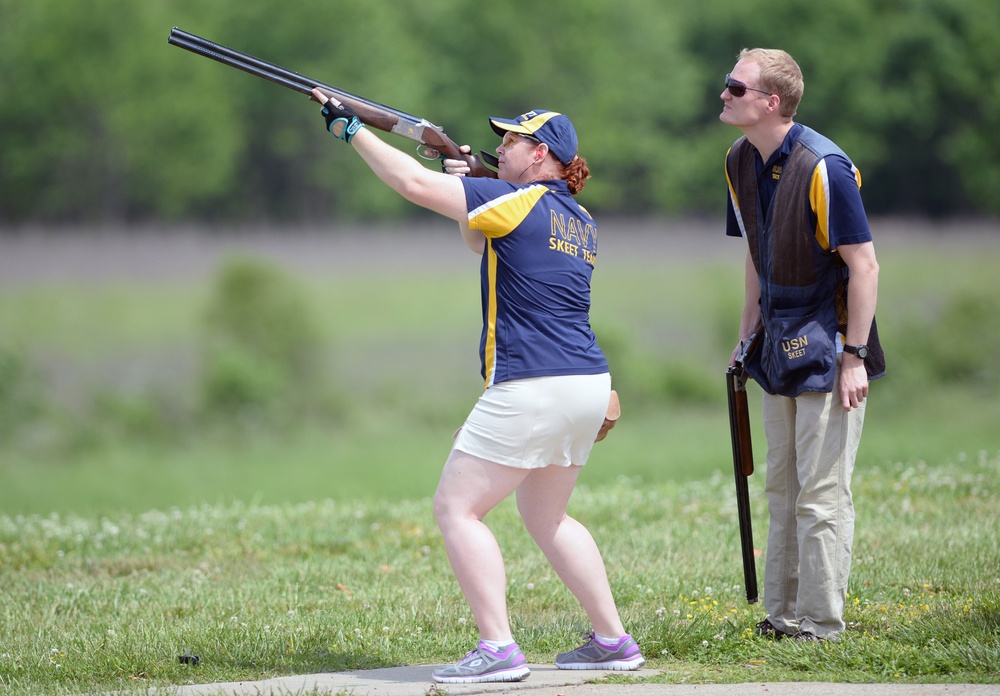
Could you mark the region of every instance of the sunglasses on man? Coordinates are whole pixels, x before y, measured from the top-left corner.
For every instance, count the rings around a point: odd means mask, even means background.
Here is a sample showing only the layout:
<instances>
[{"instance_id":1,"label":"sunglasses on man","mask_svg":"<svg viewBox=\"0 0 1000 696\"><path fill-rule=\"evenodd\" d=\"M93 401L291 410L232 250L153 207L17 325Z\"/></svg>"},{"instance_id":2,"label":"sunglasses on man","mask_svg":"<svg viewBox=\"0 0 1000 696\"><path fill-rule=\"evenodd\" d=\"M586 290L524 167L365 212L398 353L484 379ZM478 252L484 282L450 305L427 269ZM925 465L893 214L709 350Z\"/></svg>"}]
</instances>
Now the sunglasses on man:
<instances>
[{"instance_id":1,"label":"sunglasses on man","mask_svg":"<svg viewBox=\"0 0 1000 696\"><path fill-rule=\"evenodd\" d=\"M731 74L727 74L725 80L725 87L734 98L740 98L744 96L748 90L758 92L769 96L773 93L749 87L746 84L738 80L732 79Z\"/></svg>"}]
</instances>

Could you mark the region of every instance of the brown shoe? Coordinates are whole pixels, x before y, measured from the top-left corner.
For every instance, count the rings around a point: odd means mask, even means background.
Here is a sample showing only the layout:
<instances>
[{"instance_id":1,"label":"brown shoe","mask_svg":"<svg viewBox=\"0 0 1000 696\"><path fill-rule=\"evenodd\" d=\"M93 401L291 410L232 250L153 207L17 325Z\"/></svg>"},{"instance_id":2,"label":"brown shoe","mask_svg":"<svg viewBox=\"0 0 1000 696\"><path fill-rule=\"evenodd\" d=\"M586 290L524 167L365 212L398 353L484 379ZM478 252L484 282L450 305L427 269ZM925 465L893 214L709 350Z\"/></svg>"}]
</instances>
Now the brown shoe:
<instances>
[{"instance_id":1,"label":"brown shoe","mask_svg":"<svg viewBox=\"0 0 1000 696\"><path fill-rule=\"evenodd\" d=\"M777 629L768 619L765 619L755 625L754 633L759 636L779 640L786 637L790 637L792 634Z\"/></svg>"}]
</instances>

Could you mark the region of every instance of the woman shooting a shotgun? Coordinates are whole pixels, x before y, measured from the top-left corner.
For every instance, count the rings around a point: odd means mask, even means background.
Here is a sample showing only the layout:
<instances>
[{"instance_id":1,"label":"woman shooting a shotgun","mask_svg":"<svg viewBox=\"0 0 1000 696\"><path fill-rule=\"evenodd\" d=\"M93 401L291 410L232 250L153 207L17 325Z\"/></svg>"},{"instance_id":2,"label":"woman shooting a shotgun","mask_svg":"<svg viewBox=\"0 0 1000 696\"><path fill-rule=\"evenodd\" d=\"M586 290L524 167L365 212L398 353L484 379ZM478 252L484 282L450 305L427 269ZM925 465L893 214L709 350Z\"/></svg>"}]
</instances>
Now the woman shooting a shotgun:
<instances>
[{"instance_id":1,"label":"woman shooting a shotgun","mask_svg":"<svg viewBox=\"0 0 1000 696\"><path fill-rule=\"evenodd\" d=\"M316 89L312 96L321 104L329 132L351 144L378 177L407 200L458 222L465 244L482 256L481 279L484 323L480 347L485 390L458 433L434 495L434 512L451 565L476 621L480 638L477 647L455 664L437 669L432 678L445 683L520 681L529 675L527 660L512 636L506 601L506 576L501 550L483 518L513 492L527 530L587 614L594 630L584 646L556 656L558 668L632 670L645 664L635 640L625 632L609 584L601 554L588 529L565 513L568 500L604 421L612 391L608 365L589 324L590 282L598 249L594 219L573 199L590 175L585 160L578 155L576 131L567 116L549 111L531 111L514 119L490 118L491 127L504 140L496 149L499 159L498 179L463 176L471 171L464 160L445 159L446 173L433 171L368 131L348 106Z\"/></svg>"}]
</instances>

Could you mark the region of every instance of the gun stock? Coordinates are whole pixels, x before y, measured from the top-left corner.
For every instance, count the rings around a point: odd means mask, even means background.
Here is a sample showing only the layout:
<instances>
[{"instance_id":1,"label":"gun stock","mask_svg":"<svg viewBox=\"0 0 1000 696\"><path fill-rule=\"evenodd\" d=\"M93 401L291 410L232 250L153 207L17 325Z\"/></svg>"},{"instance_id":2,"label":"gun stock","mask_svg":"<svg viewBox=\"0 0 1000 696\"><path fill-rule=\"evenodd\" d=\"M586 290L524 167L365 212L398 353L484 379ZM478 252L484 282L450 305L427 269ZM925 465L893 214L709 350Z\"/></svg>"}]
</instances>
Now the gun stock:
<instances>
[{"instance_id":1,"label":"gun stock","mask_svg":"<svg viewBox=\"0 0 1000 696\"><path fill-rule=\"evenodd\" d=\"M726 373L728 402L740 536L746 595L748 604L752 604L758 602L758 592L748 485L747 477L753 473L753 457L746 387L746 377L740 360L733 366L729 367Z\"/></svg>"},{"instance_id":2,"label":"gun stock","mask_svg":"<svg viewBox=\"0 0 1000 696\"><path fill-rule=\"evenodd\" d=\"M415 141L445 157L464 160L469 164L472 176L497 178L497 173L486 167L479 156L462 153L457 143L444 133L443 129L424 119L321 82L174 27L168 38L168 43L287 88L311 96L312 88L318 88L329 97L334 97L353 108L362 122L371 127Z\"/></svg>"}]
</instances>

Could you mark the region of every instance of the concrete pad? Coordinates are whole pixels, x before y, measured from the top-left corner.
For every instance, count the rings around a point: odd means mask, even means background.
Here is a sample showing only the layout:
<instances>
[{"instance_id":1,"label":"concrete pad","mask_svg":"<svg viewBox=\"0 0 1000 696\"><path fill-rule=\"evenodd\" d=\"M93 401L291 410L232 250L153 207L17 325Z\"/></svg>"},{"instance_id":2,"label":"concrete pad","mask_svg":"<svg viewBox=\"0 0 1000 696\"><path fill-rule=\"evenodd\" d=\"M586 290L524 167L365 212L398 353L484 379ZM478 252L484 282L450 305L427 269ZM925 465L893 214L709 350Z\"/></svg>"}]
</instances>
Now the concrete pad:
<instances>
[{"instance_id":1,"label":"concrete pad","mask_svg":"<svg viewBox=\"0 0 1000 696\"><path fill-rule=\"evenodd\" d=\"M440 665L424 665L283 677L251 682L237 682L173 687L163 692L178 696L284 696L294 694L350 694L354 696L414 696L438 694L452 696L462 696L474 694L504 694L523 692L527 696L545 696L566 693L566 687L604 678L611 675L625 675L637 681L661 673L655 670L639 670L628 672L600 670L560 670L550 664L529 664L531 674L521 682L459 684L436 684L430 674Z\"/></svg>"},{"instance_id":2,"label":"concrete pad","mask_svg":"<svg viewBox=\"0 0 1000 696\"><path fill-rule=\"evenodd\" d=\"M524 696L777 696L784 694L807 694L811 696L1000 696L1000 684L856 684L821 682L756 683L734 684L647 684L643 680L662 673L658 670L639 670L631 672L617 672L598 670L560 670L551 665L529 664L531 675L522 682L474 684L435 684L430 675L438 665L424 665L283 677L257 681L178 686L160 690L150 690L150 694L170 694L174 696L282 696L320 694L359 696L464 696L476 694L517 694ZM593 683L613 675L629 679L630 683Z\"/></svg>"}]
</instances>

